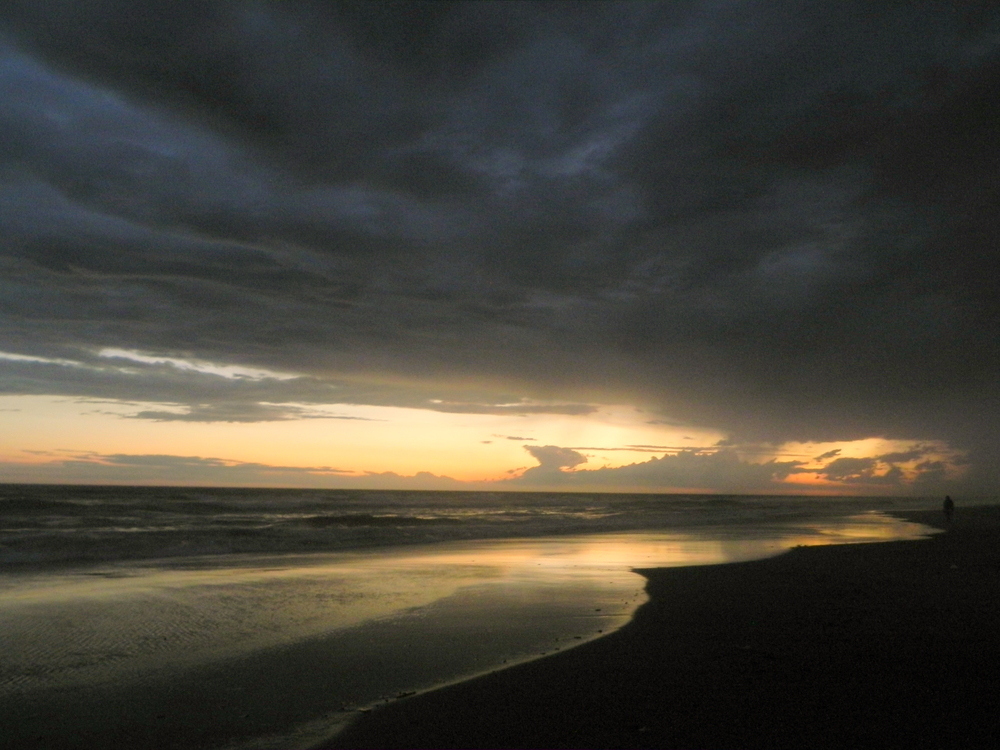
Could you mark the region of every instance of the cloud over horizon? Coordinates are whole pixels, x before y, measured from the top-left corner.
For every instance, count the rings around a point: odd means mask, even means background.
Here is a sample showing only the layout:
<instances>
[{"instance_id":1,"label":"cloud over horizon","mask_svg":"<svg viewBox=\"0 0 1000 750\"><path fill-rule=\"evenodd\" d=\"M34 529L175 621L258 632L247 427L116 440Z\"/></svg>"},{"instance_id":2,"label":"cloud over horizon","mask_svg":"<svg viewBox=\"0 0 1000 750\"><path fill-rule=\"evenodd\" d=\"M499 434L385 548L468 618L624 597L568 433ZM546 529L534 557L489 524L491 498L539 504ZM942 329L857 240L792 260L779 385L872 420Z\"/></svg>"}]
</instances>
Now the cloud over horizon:
<instances>
[{"instance_id":1,"label":"cloud over horizon","mask_svg":"<svg viewBox=\"0 0 1000 750\"><path fill-rule=\"evenodd\" d=\"M604 488L628 490L666 488L684 491L709 490L720 492L786 492L811 488L784 482L792 475L810 474L826 480L823 490L843 488L845 492L878 489L887 492L912 488L924 492L940 491L949 480L949 473L963 464L963 455L936 458L936 446L916 446L909 450L872 457L834 457L841 451L833 450L821 455L814 462L830 459L822 466L810 466L810 461L773 458L763 461L748 460L740 449L728 448L705 449L701 448L680 449L627 465L594 469L578 468L589 459L577 450L551 445L542 446L524 445L524 449L539 463L504 482L582 491Z\"/></svg>"},{"instance_id":2,"label":"cloud over horizon","mask_svg":"<svg viewBox=\"0 0 1000 750\"><path fill-rule=\"evenodd\" d=\"M449 477L422 472L407 476L391 472L357 472L326 466L292 466L240 461L211 457L150 454L103 454L59 451L37 456L34 464L0 462L0 469L9 481L36 482L40 465L53 483L79 483L142 484L244 486L308 487L320 489L341 488L402 489L461 489L463 484Z\"/></svg>"},{"instance_id":3,"label":"cloud over horizon","mask_svg":"<svg viewBox=\"0 0 1000 750\"><path fill-rule=\"evenodd\" d=\"M802 1L550 4L231 2L180 4L163 0L13 0L0 9L0 353L0 394L69 396L143 403L130 416L139 420L253 422L335 417L320 408L334 404L401 406L451 414L587 416L606 403L640 406L652 422L722 430L736 443L830 442L873 438L946 442L969 457L963 487L995 493L1000 474L1000 291L989 266L1000 231L1000 9L988 2L818 5ZM538 445L533 476L649 484L764 487L796 470L795 462L747 463L734 451L679 451L628 467L584 470L573 449ZM952 471L935 459L843 456L833 450L816 457L830 482L892 484L903 462L933 487Z\"/></svg>"},{"instance_id":4,"label":"cloud over horizon","mask_svg":"<svg viewBox=\"0 0 1000 750\"><path fill-rule=\"evenodd\" d=\"M953 476L966 462L964 455L941 453L941 446L914 446L909 450L869 457L823 457L811 460L749 459L742 450L728 447L676 449L638 462L612 467L586 468L589 458L577 450L556 445L521 445L538 465L509 470L505 479L464 481L426 471L404 474L392 471L358 471L327 466L292 466L210 457L161 454L102 453L61 449L50 451L23 451L31 456L31 462L0 462L0 470L10 481L45 482L197 484L232 486L283 486L325 488L527 491L536 490L579 492L609 491L646 492L662 491L782 494L812 489L889 494L912 492L919 494L939 493L954 485ZM813 475L825 481L820 487L786 482L793 475Z\"/></svg>"}]
</instances>

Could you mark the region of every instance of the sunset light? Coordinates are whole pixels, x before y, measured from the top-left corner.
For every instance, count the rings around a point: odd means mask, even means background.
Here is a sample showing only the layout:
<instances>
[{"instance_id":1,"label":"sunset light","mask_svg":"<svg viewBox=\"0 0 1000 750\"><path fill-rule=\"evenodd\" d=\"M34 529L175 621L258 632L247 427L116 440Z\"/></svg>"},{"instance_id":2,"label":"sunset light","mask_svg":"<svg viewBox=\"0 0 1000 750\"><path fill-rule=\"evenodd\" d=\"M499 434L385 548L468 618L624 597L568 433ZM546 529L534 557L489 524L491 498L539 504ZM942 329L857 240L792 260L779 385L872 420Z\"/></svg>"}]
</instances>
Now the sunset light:
<instances>
[{"instance_id":1,"label":"sunset light","mask_svg":"<svg viewBox=\"0 0 1000 750\"><path fill-rule=\"evenodd\" d=\"M623 0L2 0L0 22L0 738L4 750L127 748L214 750L402 748L965 748L1000 732L996 708L1000 494L1000 5L995 1Z\"/></svg>"}]
</instances>

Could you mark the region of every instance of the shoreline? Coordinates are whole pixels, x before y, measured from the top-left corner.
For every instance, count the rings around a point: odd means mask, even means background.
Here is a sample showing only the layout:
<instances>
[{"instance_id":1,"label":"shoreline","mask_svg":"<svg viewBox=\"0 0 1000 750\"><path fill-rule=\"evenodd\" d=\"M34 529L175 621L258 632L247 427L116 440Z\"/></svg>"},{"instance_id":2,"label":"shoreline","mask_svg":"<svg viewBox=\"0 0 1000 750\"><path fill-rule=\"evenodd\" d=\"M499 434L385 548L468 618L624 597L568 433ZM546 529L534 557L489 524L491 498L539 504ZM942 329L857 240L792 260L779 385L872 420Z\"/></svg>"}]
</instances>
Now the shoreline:
<instances>
[{"instance_id":1,"label":"shoreline","mask_svg":"<svg viewBox=\"0 0 1000 750\"><path fill-rule=\"evenodd\" d=\"M254 565L220 565L195 558L187 563L75 571L64 578L42 574L38 582L7 581L10 601L23 604L5 611L6 634L12 648L0 686L0 712L11 719L0 746L78 748L123 744L160 747L314 747L358 719L358 710L424 694L591 641L630 622L647 582L633 568L693 564L753 558L795 544L913 535L897 519L814 518L787 526L787 513L776 527L737 525L724 535L714 525L706 534L612 533L439 544L418 554L376 555L363 566L357 559L334 576L338 566L315 577L300 557L252 558ZM335 618L363 607L366 616L330 629Z\"/></svg>"},{"instance_id":2,"label":"shoreline","mask_svg":"<svg viewBox=\"0 0 1000 750\"><path fill-rule=\"evenodd\" d=\"M1000 735L993 697L1000 685L1000 599L1000 506L960 507L951 528L926 540L797 548L775 558L719 565L641 570L650 599L622 629L573 649L395 702L371 711L319 746L324 748L515 747L637 748L810 747L970 747ZM940 528L943 522L940 511L893 512L894 516Z\"/></svg>"}]
</instances>

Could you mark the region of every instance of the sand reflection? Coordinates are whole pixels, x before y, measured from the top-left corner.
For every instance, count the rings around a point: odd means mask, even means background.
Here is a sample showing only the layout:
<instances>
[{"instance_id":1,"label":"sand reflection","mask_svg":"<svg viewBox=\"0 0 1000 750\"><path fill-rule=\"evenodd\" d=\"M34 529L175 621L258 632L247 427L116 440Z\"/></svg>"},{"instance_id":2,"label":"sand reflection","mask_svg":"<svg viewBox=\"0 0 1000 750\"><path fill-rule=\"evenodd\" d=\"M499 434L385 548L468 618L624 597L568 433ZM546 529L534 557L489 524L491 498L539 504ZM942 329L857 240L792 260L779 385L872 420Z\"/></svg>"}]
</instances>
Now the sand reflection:
<instances>
[{"instance_id":1,"label":"sand reflection","mask_svg":"<svg viewBox=\"0 0 1000 750\"><path fill-rule=\"evenodd\" d=\"M769 556L798 545L877 541L922 537L926 528L873 513L858 517L753 528L706 527L681 533L642 532L482 541L322 555L249 556L111 566L69 573L4 576L0 590L0 629L6 637L0 672L0 699L53 690L98 701L101 689L130 685L134 697L159 685L181 683L194 695L214 684L204 701L217 706L220 682L233 685L244 710L266 716L265 702L245 686L258 684L270 658L281 664L267 690L302 694L302 675L311 674L318 703L297 707L301 714L288 727L286 718L266 727L279 747L306 743L310 732L325 736L344 711L404 692L421 690L585 642L624 624L645 599L643 579L632 571L637 568L725 563ZM206 727L218 718L215 710L205 716Z\"/></svg>"}]
</instances>

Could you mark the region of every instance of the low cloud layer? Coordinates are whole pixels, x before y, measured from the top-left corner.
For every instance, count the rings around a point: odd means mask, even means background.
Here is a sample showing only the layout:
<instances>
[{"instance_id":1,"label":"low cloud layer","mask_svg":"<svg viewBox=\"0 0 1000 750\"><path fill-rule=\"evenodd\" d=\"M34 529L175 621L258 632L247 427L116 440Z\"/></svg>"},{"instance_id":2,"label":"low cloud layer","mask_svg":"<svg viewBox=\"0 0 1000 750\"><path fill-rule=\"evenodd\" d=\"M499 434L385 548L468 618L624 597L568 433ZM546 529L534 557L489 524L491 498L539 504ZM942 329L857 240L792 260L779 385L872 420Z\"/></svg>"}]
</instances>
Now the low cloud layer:
<instances>
[{"instance_id":1,"label":"low cloud layer","mask_svg":"<svg viewBox=\"0 0 1000 750\"><path fill-rule=\"evenodd\" d=\"M944 440L969 454L968 485L994 492L1000 477L1000 292L989 266L1000 231L1000 13L994 3L728 2L546 4L241 2L179 3L162 0L11 0L0 9L0 352L0 393L66 395L165 404L133 413L136 418L247 421L299 418L328 403L395 405L476 414L586 414L599 403L629 403L651 410L653 419L725 430L737 441ZM630 469L636 480L656 475L767 483L785 467L748 468L721 450L709 456L682 452ZM108 349L292 375L237 378L153 362L114 362L99 353ZM831 478L871 480L888 470L832 457Z\"/></svg>"},{"instance_id":2,"label":"low cloud layer","mask_svg":"<svg viewBox=\"0 0 1000 750\"><path fill-rule=\"evenodd\" d=\"M210 457L145 454L104 454L63 451L35 453L36 464L0 462L0 469L6 481L20 482L142 484L229 486L266 486L285 487L400 489L460 489L463 484L451 478L421 471L409 477L391 472L362 474L329 466L287 466Z\"/></svg>"},{"instance_id":3,"label":"low cloud layer","mask_svg":"<svg viewBox=\"0 0 1000 750\"><path fill-rule=\"evenodd\" d=\"M661 490L736 493L790 493L806 490L840 491L844 494L930 494L951 491L966 459L960 454L940 455L937 446L914 446L909 450L872 457L834 457L827 454L813 461L793 459L749 460L741 448L696 448L680 450L622 466L590 468L588 456L577 450L558 445L522 445L537 465L508 471L509 477L493 481L463 481L425 471L408 474L370 471L360 472L327 466L292 466L240 461L216 457L86 452L68 450L26 451L32 462L0 462L0 470L7 481L211 485L236 486L279 486L338 488L514 491L522 490L605 491L655 492ZM810 475L820 484L805 484L787 481L797 475Z\"/></svg>"},{"instance_id":4,"label":"low cloud layer","mask_svg":"<svg viewBox=\"0 0 1000 750\"><path fill-rule=\"evenodd\" d=\"M589 489L619 489L652 491L658 488L728 492L787 492L820 488L828 491L841 489L846 493L891 493L900 492L933 493L953 485L955 471L965 459L961 455L936 458L932 446L916 446L910 450L873 457L835 457L839 450L829 451L813 461L772 459L765 461L749 461L741 450L730 448L681 450L623 466L592 469L582 467L589 459L577 450L550 446L523 446L540 464L525 470L507 483L585 491ZM822 482L815 486L785 482L794 475L813 475ZM820 467L813 464L826 460Z\"/></svg>"},{"instance_id":5,"label":"low cloud layer","mask_svg":"<svg viewBox=\"0 0 1000 750\"><path fill-rule=\"evenodd\" d=\"M708 451L688 450L652 458L646 461L613 468L574 469L589 460L577 451L555 446L524 446L540 465L527 469L518 477L508 481L514 484L541 485L571 490L604 489L617 489L653 491L657 488L671 488L681 490L711 490L723 492L744 491L789 491L793 488L781 485L781 481L800 469L802 462L773 460L765 463L753 463L742 460L733 450Z\"/></svg>"}]
</instances>

